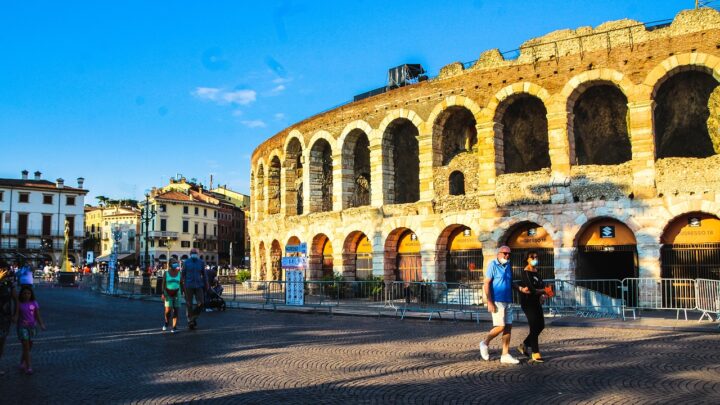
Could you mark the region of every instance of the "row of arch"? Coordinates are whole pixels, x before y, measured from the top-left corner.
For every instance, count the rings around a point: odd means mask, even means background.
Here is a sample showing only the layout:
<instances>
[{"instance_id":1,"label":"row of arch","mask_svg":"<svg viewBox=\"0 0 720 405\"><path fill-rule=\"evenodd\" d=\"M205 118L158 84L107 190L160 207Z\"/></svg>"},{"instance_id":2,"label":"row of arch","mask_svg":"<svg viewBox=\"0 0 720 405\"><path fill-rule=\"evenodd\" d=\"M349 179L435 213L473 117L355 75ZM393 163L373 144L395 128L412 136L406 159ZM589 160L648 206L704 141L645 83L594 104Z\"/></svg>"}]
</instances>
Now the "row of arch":
<instances>
[{"instance_id":1,"label":"row of arch","mask_svg":"<svg viewBox=\"0 0 720 405\"><path fill-rule=\"evenodd\" d=\"M363 231L354 231L348 234L338 247L323 233L316 234L308 243L308 265L306 280L332 279L339 270L346 280L366 280L372 277L381 277L386 281L445 281L451 283L470 283L481 280L484 263L494 258L496 245L490 250L484 248L476 233L466 224L448 225L437 237L434 249L435 275L424 272L427 251L414 230L404 227L398 228L389 233L385 239L374 245ZM679 278L703 278L720 279L720 219L715 215L702 212L691 212L677 217L668 223L660 238L661 247L662 277ZM639 276L637 239L634 231L625 223L610 217L599 217L589 221L580 228L573 241L575 260L575 279L621 279ZM541 273L545 279L555 278L555 254L561 243L551 225L523 221L504 231L498 240L498 245L506 244L511 247L514 272L520 272L524 266L526 254L531 251L539 253ZM284 246L276 239L269 244L269 272L265 242L261 241L258 246L254 276L262 280L281 280L283 276L280 264ZM301 238L293 236L287 240L286 245L298 245ZM341 255L333 254L336 248L341 248Z\"/></svg>"},{"instance_id":2,"label":"row of arch","mask_svg":"<svg viewBox=\"0 0 720 405\"><path fill-rule=\"evenodd\" d=\"M296 215L371 205L408 203L420 200L421 181L432 176L432 168L449 165L458 155L477 153L479 164L490 162L495 167L488 175L533 171L560 165L613 165L629 161L645 150L632 144L641 141L643 131L650 131L655 140L648 147L655 158L674 157L706 157L716 153L708 126L710 111L708 103L720 76L720 59L710 55L693 53L672 57L650 72L642 84L635 85L620 72L604 68L584 72L570 80L559 94L551 96L547 90L533 83L517 83L503 89L494 96L485 108L462 96L450 97L435 107L426 122L411 110L397 110L387 116L376 130L364 121L356 121L347 126L337 140L327 131L317 132L305 147L302 134L295 130L287 137L283 150L273 150L266 161L261 157L250 175L256 212L274 214ZM464 182L471 173L453 173L451 194L462 194L465 190ZM420 149L432 150L426 160ZM553 149L563 151L565 155L553 153ZM382 195L374 196L380 188Z\"/></svg>"}]
</instances>

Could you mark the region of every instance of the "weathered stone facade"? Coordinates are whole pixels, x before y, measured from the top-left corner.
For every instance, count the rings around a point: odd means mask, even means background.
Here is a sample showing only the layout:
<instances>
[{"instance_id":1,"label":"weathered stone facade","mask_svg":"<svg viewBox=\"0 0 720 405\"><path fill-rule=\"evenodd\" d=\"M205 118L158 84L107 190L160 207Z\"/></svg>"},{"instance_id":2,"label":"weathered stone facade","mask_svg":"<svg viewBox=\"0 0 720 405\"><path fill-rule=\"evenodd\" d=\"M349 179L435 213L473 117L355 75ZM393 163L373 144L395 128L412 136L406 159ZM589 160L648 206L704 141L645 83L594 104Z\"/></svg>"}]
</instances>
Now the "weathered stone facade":
<instances>
[{"instance_id":1,"label":"weathered stone facade","mask_svg":"<svg viewBox=\"0 0 720 405\"><path fill-rule=\"evenodd\" d=\"M636 276L660 277L661 236L672 219L691 213L720 214L720 177L718 149L720 90L720 13L709 8L678 13L672 24L650 30L636 21L624 20L605 23L596 28L557 31L524 43L516 60L507 60L496 50L487 51L468 69L456 62L444 67L437 78L352 103L307 119L280 132L259 146L252 155L251 228L253 277L270 278L278 246L284 247L293 236L309 245L310 263L331 262L336 272L352 278L358 235L366 236L372 246L373 273L391 280L403 236L411 231L420 245L422 279L445 280L446 250L457 231L468 228L479 238L485 264L495 257L495 251L519 225L543 227L551 239L555 277L574 278L584 232L599 221L612 220L631 231L636 249ZM691 83L691 98L672 104L684 83ZM667 157L657 154L658 120L667 130L661 134ZM318 278L322 271L313 263L307 277ZM684 148L692 138L694 148ZM273 261L269 248L276 246Z\"/></svg>"}]
</instances>

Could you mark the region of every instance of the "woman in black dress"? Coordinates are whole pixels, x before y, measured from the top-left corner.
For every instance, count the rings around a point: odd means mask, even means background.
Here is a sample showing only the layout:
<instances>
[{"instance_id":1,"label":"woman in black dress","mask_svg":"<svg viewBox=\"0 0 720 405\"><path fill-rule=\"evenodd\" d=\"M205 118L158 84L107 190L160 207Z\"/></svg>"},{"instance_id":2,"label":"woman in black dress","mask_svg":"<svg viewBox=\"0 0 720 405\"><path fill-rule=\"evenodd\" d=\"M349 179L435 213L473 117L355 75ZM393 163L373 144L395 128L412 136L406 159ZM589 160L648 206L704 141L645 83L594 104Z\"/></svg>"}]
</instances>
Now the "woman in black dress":
<instances>
[{"instance_id":1,"label":"woman in black dress","mask_svg":"<svg viewBox=\"0 0 720 405\"><path fill-rule=\"evenodd\" d=\"M540 363L543 362L539 349L538 337L544 328L544 318L542 305L546 298L545 285L537 270L538 260L537 252L531 251L526 256L526 266L522 272L520 286L528 289L523 288L523 292L520 296L521 307L525 314L529 325L530 332L524 341L518 348L521 354L531 357L531 361Z\"/></svg>"}]
</instances>

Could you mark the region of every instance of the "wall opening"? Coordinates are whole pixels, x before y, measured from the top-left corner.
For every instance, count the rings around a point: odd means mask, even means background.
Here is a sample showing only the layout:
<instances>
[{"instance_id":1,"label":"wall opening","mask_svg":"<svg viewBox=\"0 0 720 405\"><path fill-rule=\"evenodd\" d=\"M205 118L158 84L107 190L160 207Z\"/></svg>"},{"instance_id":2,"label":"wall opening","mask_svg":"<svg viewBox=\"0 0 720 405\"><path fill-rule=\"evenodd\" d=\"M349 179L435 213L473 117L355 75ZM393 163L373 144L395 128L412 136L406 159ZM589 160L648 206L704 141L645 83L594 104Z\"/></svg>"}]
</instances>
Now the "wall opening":
<instances>
[{"instance_id":1,"label":"wall opening","mask_svg":"<svg viewBox=\"0 0 720 405\"><path fill-rule=\"evenodd\" d=\"M271 161L268 170L268 189L267 193L268 197L268 215L278 214L280 211L281 200L280 202L280 183L281 165L280 160L276 155Z\"/></svg>"},{"instance_id":2,"label":"wall opening","mask_svg":"<svg viewBox=\"0 0 720 405\"><path fill-rule=\"evenodd\" d=\"M448 108L439 115L433 128L435 143L440 144L434 147L435 151L434 154L439 156L439 164L444 166L450 163L455 156L464 152L472 152L477 146L477 136L476 121L472 113L467 108L459 106L453 106ZM437 162L433 166L438 166Z\"/></svg>"},{"instance_id":3,"label":"wall opening","mask_svg":"<svg viewBox=\"0 0 720 405\"><path fill-rule=\"evenodd\" d=\"M703 213L688 213L677 218L669 223L661 238L661 256L662 278L698 279L697 278L720 280L720 219L714 215Z\"/></svg>"},{"instance_id":4,"label":"wall opening","mask_svg":"<svg viewBox=\"0 0 720 405\"><path fill-rule=\"evenodd\" d=\"M501 121L503 134L502 142L504 166L500 173L515 173L535 171L545 168L549 168L551 164L549 155L548 142L548 134L547 111L542 101L536 97L525 94L508 99L503 103L509 103L502 115Z\"/></svg>"},{"instance_id":5,"label":"wall opening","mask_svg":"<svg viewBox=\"0 0 720 405\"><path fill-rule=\"evenodd\" d=\"M453 284L452 288L456 288L456 284L474 284L481 283L483 279L483 262L482 245L475 233L468 227L464 225L451 225L444 230L438 239L436 251L436 258L438 269L438 275L442 274L446 282Z\"/></svg>"},{"instance_id":6,"label":"wall opening","mask_svg":"<svg viewBox=\"0 0 720 405\"><path fill-rule=\"evenodd\" d=\"M333 180L332 175L332 151L329 143L323 139L319 139L312 147L310 151L309 167L310 173L310 200L309 202L310 212L325 212L332 211L332 184Z\"/></svg>"},{"instance_id":7,"label":"wall opening","mask_svg":"<svg viewBox=\"0 0 720 405\"><path fill-rule=\"evenodd\" d=\"M459 171L455 171L450 174L449 179L449 195L465 195L465 177L463 173Z\"/></svg>"},{"instance_id":8,"label":"wall opening","mask_svg":"<svg viewBox=\"0 0 720 405\"><path fill-rule=\"evenodd\" d=\"M350 208L370 205L371 190L370 171L371 173L369 142L367 135L361 130L356 129L347 134L347 139L343 147L343 208Z\"/></svg>"},{"instance_id":9,"label":"wall opening","mask_svg":"<svg viewBox=\"0 0 720 405\"><path fill-rule=\"evenodd\" d=\"M266 280L267 272L266 254L264 242L260 242L259 246L258 251L259 256L257 261L259 269L257 274L258 280L262 281Z\"/></svg>"},{"instance_id":10,"label":"wall opening","mask_svg":"<svg viewBox=\"0 0 720 405\"><path fill-rule=\"evenodd\" d=\"M265 183L264 168L263 164L261 163L258 168L255 187L256 191L256 203L257 209L256 211L259 217L263 216L265 210L264 197L264 187Z\"/></svg>"},{"instance_id":11,"label":"wall opening","mask_svg":"<svg viewBox=\"0 0 720 405\"><path fill-rule=\"evenodd\" d=\"M284 164L285 172L285 193L286 215L303 215L303 167L302 146L297 138L293 138L289 143L286 151Z\"/></svg>"},{"instance_id":12,"label":"wall opening","mask_svg":"<svg viewBox=\"0 0 720 405\"><path fill-rule=\"evenodd\" d=\"M270 256L271 264L271 280L276 281L281 280L282 274L281 262L282 254L282 248L280 244L277 240L273 240L271 244Z\"/></svg>"},{"instance_id":13,"label":"wall opening","mask_svg":"<svg viewBox=\"0 0 720 405\"><path fill-rule=\"evenodd\" d=\"M547 280L555 278L554 265L554 257L553 240L551 236L544 228L533 222L524 222L515 226L505 241L506 245L511 248L511 254L510 258L513 270L513 279L521 279L522 272L527 265L527 254L531 252L537 253L538 257L538 265L536 266L539 274L542 279Z\"/></svg>"},{"instance_id":14,"label":"wall opening","mask_svg":"<svg viewBox=\"0 0 720 405\"><path fill-rule=\"evenodd\" d=\"M418 130L412 122L406 119L397 119L387 127L383 139L384 198L386 204L398 204L415 202L419 200L419 159Z\"/></svg>"},{"instance_id":15,"label":"wall opening","mask_svg":"<svg viewBox=\"0 0 720 405\"><path fill-rule=\"evenodd\" d=\"M319 234L314 237L311 245L309 248L308 271L307 276L309 280L329 280L333 278L333 250L332 245L328 237L324 234Z\"/></svg>"},{"instance_id":16,"label":"wall opening","mask_svg":"<svg viewBox=\"0 0 720 405\"><path fill-rule=\"evenodd\" d=\"M343 261L344 263L343 274L346 279L359 281L372 279L373 274L372 255L372 245L368 237L362 232L356 231L347 236L343 251Z\"/></svg>"},{"instance_id":17,"label":"wall opening","mask_svg":"<svg viewBox=\"0 0 720 405\"><path fill-rule=\"evenodd\" d=\"M631 146L628 131L628 115L627 98L617 87L607 84L589 86L578 98L573 109L573 131L575 143L575 156L579 165L611 165L620 164L631 160Z\"/></svg>"},{"instance_id":18,"label":"wall opening","mask_svg":"<svg viewBox=\"0 0 720 405\"><path fill-rule=\"evenodd\" d=\"M711 95L718 84L711 74L700 71L684 71L674 75L662 83L655 96L654 120L656 153L657 158L680 157L690 157L701 158L708 157L716 153L720 147L720 140L716 140L716 146L713 145L708 127L710 112L709 104Z\"/></svg>"}]
</instances>

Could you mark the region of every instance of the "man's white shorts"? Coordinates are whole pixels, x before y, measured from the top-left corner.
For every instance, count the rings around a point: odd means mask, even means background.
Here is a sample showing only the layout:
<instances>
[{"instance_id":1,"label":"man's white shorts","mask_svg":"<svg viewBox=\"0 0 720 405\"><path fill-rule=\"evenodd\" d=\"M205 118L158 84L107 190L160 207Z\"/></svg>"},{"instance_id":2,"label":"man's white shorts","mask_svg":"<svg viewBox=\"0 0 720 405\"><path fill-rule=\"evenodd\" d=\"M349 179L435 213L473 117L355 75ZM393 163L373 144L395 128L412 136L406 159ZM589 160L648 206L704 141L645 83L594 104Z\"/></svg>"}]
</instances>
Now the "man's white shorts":
<instances>
[{"instance_id":1,"label":"man's white shorts","mask_svg":"<svg viewBox=\"0 0 720 405\"><path fill-rule=\"evenodd\" d=\"M496 310L492 315L493 326L499 326L512 325L513 315L513 310L510 306L510 303L499 302L495 302Z\"/></svg>"}]
</instances>

